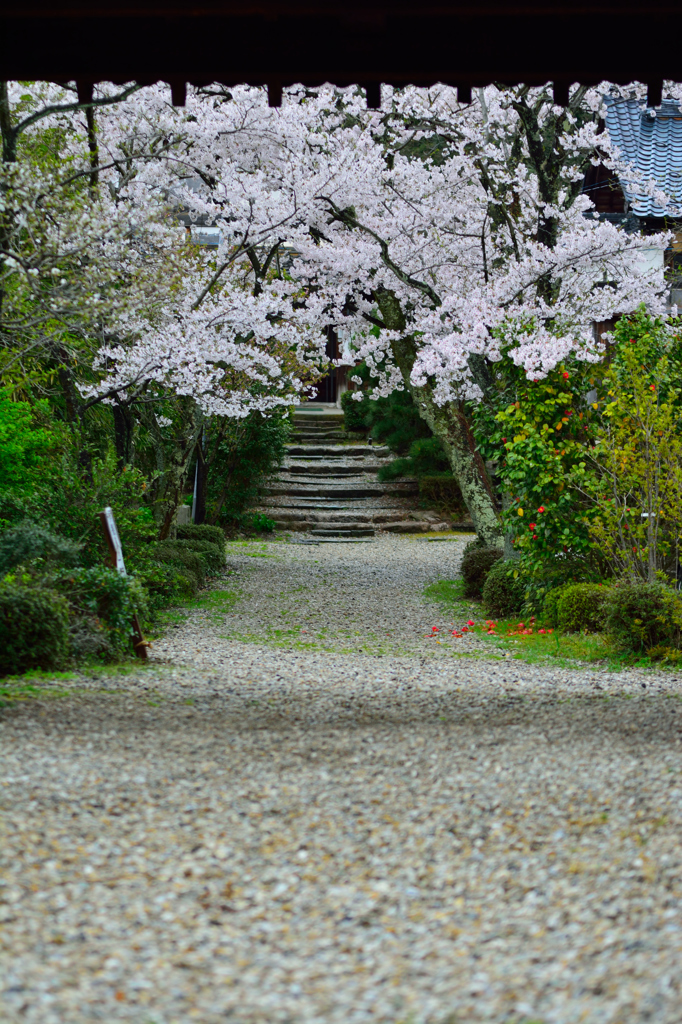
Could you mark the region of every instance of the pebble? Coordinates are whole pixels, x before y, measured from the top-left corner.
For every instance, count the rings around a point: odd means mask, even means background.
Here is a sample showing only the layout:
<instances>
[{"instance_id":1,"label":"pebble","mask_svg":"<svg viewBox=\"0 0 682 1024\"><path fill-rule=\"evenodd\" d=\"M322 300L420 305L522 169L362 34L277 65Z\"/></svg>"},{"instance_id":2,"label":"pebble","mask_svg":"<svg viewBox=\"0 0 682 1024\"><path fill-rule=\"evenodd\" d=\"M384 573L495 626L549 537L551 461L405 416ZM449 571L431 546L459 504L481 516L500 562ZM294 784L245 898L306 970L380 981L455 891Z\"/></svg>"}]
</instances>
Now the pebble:
<instances>
[{"instance_id":1,"label":"pebble","mask_svg":"<svg viewBox=\"0 0 682 1024\"><path fill-rule=\"evenodd\" d=\"M48 694L0 710L0 1020L5 1024L188 1024L375 1024L472 1024L478 1022L561 1024L678 1024L682 946L682 679L673 673L553 667L503 659L479 637L464 638L465 646L433 642L431 628L450 625L446 611L421 597L425 583L455 577L464 542L429 544L410 538L383 537L368 545L231 544L232 573L216 587L233 591L237 602L204 601L154 645L152 662L118 674L94 671L70 681L39 682ZM70 695L49 697L50 685Z\"/></svg>"}]
</instances>

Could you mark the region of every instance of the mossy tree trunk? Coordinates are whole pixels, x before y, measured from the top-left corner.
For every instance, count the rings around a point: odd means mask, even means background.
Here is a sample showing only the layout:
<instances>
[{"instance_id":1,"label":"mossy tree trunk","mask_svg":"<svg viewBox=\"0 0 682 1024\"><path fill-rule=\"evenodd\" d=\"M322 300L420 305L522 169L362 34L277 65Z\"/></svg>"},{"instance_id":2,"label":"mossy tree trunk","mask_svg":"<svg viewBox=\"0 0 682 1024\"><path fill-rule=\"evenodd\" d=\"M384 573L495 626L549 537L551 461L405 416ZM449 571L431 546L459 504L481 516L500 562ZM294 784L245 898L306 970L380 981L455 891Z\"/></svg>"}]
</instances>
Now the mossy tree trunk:
<instances>
[{"instance_id":1,"label":"mossy tree trunk","mask_svg":"<svg viewBox=\"0 0 682 1024\"><path fill-rule=\"evenodd\" d=\"M488 546L498 546L504 541L499 509L490 478L476 444L461 403L452 402L441 406L434 401L431 385L417 386L410 381L417 351L414 338L410 334L406 334L392 345L393 356L400 370L405 386L410 392L419 413L443 446L480 540ZM383 290L374 293L385 325L390 330L406 330L405 318L398 299L391 292Z\"/></svg>"}]
</instances>

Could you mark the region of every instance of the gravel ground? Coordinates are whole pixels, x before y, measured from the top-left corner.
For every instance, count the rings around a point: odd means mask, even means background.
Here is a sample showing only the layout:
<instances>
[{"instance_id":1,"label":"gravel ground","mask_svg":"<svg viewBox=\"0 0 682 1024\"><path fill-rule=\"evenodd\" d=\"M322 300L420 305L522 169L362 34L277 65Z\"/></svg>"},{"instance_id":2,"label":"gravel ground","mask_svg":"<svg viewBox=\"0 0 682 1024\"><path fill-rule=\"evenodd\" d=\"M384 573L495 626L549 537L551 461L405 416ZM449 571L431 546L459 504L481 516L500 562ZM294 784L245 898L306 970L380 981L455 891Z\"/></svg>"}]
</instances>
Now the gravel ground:
<instances>
[{"instance_id":1,"label":"gravel ground","mask_svg":"<svg viewBox=\"0 0 682 1024\"><path fill-rule=\"evenodd\" d=\"M418 598L424 583L454 572L461 545L389 538L364 546L236 546L230 555L238 574L224 583L241 594L239 602L201 606L155 646L156 663L127 672L42 682L44 695L1 710L0 1021L4 1024L114 1024L224 1024L470 1024L481 1021L556 1024L679 1024L681 954L682 682L676 674L557 669L479 657L460 658L423 636L441 613ZM311 629L310 649L293 632ZM382 630L388 634L390 653L379 652ZM290 609L281 630L269 620ZM365 649L352 649L359 625Z\"/></svg>"}]
</instances>

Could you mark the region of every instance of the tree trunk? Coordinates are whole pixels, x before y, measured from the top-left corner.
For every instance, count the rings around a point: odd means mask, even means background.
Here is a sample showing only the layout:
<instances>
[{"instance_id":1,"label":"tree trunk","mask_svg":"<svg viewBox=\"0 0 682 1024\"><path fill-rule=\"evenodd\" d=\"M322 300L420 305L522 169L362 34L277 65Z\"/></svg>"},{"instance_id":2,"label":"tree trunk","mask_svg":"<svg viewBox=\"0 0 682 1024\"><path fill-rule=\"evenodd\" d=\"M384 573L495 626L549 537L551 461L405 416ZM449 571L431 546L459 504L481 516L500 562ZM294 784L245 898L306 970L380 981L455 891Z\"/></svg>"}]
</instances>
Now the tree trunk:
<instances>
[{"instance_id":1,"label":"tree trunk","mask_svg":"<svg viewBox=\"0 0 682 1024\"><path fill-rule=\"evenodd\" d=\"M436 405L430 385L416 386L411 383L411 374L416 356L416 346L412 336L407 335L392 344L392 352L406 387L411 394L419 414L443 445L466 506L473 521L478 538L488 546L502 546L503 532L493 488L483 460L476 448L475 441L465 414L457 403L452 402L442 406ZM382 290L374 293L387 329L405 330L405 320L399 301L392 292Z\"/></svg>"}]
</instances>

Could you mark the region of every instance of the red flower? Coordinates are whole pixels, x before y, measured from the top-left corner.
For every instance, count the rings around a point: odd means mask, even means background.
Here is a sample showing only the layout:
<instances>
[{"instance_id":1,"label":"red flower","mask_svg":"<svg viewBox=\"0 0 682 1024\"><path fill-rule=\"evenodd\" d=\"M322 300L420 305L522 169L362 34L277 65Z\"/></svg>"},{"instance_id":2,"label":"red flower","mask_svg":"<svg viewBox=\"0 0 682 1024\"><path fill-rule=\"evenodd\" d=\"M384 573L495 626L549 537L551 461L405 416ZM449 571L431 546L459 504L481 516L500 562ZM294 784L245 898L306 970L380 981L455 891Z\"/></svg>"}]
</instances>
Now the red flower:
<instances>
[{"instance_id":1,"label":"red flower","mask_svg":"<svg viewBox=\"0 0 682 1024\"><path fill-rule=\"evenodd\" d=\"M530 523L529 525L529 529L532 531L534 531L536 527L536 524L534 523Z\"/></svg>"},{"instance_id":2,"label":"red flower","mask_svg":"<svg viewBox=\"0 0 682 1024\"><path fill-rule=\"evenodd\" d=\"M503 443L506 443L507 442L507 438L505 437L506 438L502 438Z\"/></svg>"},{"instance_id":3,"label":"red flower","mask_svg":"<svg viewBox=\"0 0 682 1024\"><path fill-rule=\"evenodd\" d=\"M475 624L474 620L468 620L467 623L468 626L474 626Z\"/></svg>"},{"instance_id":4,"label":"red flower","mask_svg":"<svg viewBox=\"0 0 682 1024\"><path fill-rule=\"evenodd\" d=\"M569 379L569 375L568 371L564 371L562 374L563 379L567 380Z\"/></svg>"},{"instance_id":5,"label":"red flower","mask_svg":"<svg viewBox=\"0 0 682 1024\"><path fill-rule=\"evenodd\" d=\"M537 510L537 512L541 514L545 512L545 508L544 506L540 506Z\"/></svg>"}]
</instances>

